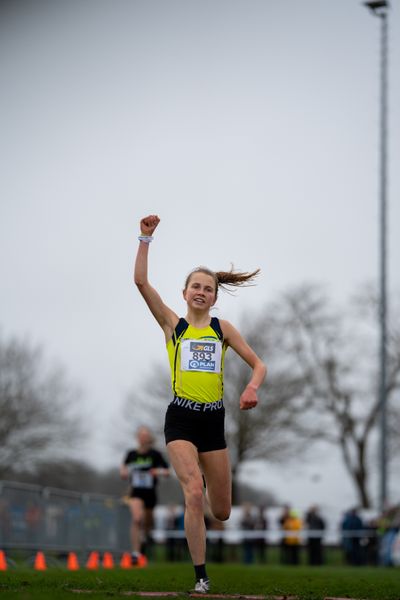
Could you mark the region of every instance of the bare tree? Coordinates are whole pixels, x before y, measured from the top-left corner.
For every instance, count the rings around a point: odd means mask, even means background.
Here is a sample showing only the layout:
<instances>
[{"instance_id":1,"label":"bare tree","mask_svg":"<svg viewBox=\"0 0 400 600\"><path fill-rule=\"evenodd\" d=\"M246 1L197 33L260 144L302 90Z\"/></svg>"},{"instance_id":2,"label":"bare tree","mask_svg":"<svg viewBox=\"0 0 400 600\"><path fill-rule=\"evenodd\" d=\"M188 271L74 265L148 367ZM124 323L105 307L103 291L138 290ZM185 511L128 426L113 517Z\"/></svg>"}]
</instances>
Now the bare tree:
<instances>
[{"instance_id":1,"label":"bare tree","mask_svg":"<svg viewBox=\"0 0 400 600\"><path fill-rule=\"evenodd\" d=\"M0 336L0 475L11 470L35 470L41 462L73 456L73 449L78 440L83 441L83 428L79 419L72 413L79 396L78 389L68 381L66 376L61 368L47 368L40 349L18 339L6 340Z\"/></svg>"},{"instance_id":2,"label":"bare tree","mask_svg":"<svg viewBox=\"0 0 400 600\"><path fill-rule=\"evenodd\" d=\"M241 328L246 339L254 350L268 364L268 376L266 382L258 392L259 404L254 411L241 411L239 407L239 398L251 376L250 368L234 353L227 359L226 370L227 375L224 393L224 401L228 412L226 429L234 460L234 469L247 460L261 459L270 462L280 462L291 458L305 451L306 444L299 436L295 437L292 432L297 426L296 401L305 385L301 373L287 372L275 351L273 341L269 333L267 324L264 318L255 316L252 322L245 322Z\"/></svg>"},{"instance_id":3,"label":"bare tree","mask_svg":"<svg viewBox=\"0 0 400 600\"><path fill-rule=\"evenodd\" d=\"M377 377L377 317L376 302L370 290L364 290L353 298L346 310L337 311L318 286L300 286L283 295L268 312L265 324L270 336L279 346L279 351L285 359L287 372L298 373L304 386L295 403L298 421L295 433L308 440L321 440L335 445L340 449L344 465L354 485L361 505L366 508L372 506L368 484L373 462L379 413ZM400 332L393 319L390 329L388 348L388 370L387 391L390 413L390 423L397 431L400 420L400 410L392 400L400 387Z\"/></svg>"}]
</instances>

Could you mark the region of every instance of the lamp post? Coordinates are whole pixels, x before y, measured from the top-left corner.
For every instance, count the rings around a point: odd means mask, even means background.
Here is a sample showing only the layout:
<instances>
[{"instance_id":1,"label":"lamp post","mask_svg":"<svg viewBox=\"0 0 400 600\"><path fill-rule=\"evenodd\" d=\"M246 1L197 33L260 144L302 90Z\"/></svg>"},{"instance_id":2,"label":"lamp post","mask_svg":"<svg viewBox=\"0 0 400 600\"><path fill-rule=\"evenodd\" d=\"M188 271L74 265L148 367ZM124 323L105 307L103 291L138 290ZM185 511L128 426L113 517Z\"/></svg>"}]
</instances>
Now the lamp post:
<instances>
[{"instance_id":1,"label":"lamp post","mask_svg":"<svg viewBox=\"0 0 400 600\"><path fill-rule=\"evenodd\" d=\"M380 210L380 223L379 257L380 270L379 279L380 285L379 306L380 341L379 364L379 390L380 424L381 428L380 435L380 478L379 495L380 509L384 510L388 500L387 481L387 393L386 386L387 346L387 298L386 289L387 271L386 267L387 259L387 148L387 94L388 80L387 76L388 16L389 3L385 0L364 2L374 15L380 18L381 26L380 73L380 176L379 190Z\"/></svg>"}]
</instances>

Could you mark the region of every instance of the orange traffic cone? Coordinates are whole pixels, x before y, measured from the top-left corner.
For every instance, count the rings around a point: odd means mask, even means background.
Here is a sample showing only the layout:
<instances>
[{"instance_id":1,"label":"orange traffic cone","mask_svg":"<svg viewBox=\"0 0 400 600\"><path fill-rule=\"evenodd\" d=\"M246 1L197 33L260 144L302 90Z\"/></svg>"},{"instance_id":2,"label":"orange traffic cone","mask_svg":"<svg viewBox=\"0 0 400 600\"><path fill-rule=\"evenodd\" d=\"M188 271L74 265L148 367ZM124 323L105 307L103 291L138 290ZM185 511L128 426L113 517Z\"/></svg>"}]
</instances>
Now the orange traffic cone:
<instances>
[{"instance_id":1,"label":"orange traffic cone","mask_svg":"<svg viewBox=\"0 0 400 600\"><path fill-rule=\"evenodd\" d=\"M129 553L128 552L124 552L122 555L120 562L120 567L126 569L127 569L131 568L132 564L131 563L131 557Z\"/></svg>"},{"instance_id":2,"label":"orange traffic cone","mask_svg":"<svg viewBox=\"0 0 400 600\"><path fill-rule=\"evenodd\" d=\"M3 550L0 550L0 571L4 571L7 570L7 563L5 554Z\"/></svg>"},{"instance_id":3,"label":"orange traffic cone","mask_svg":"<svg viewBox=\"0 0 400 600\"><path fill-rule=\"evenodd\" d=\"M72 552L71 551L68 555L67 562L67 566L68 570L79 570L79 564L78 559L76 553Z\"/></svg>"},{"instance_id":4,"label":"orange traffic cone","mask_svg":"<svg viewBox=\"0 0 400 600\"><path fill-rule=\"evenodd\" d=\"M103 568L110 569L112 569L114 566L114 562L112 554L109 552L105 552L103 556L103 560L102 564Z\"/></svg>"},{"instance_id":5,"label":"orange traffic cone","mask_svg":"<svg viewBox=\"0 0 400 600\"><path fill-rule=\"evenodd\" d=\"M47 569L47 567L45 557L43 552L39 551L38 551L35 558L34 565L34 569L36 570L40 570L42 571Z\"/></svg>"},{"instance_id":6,"label":"orange traffic cone","mask_svg":"<svg viewBox=\"0 0 400 600\"><path fill-rule=\"evenodd\" d=\"M148 559L147 558L144 554L140 554L138 558L137 566L138 568L142 568L146 567L148 563Z\"/></svg>"},{"instance_id":7,"label":"orange traffic cone","mask_svg":"<svg viewBox=\"0 0 400 600\"><path fill-rule=\"evenodd\" d=\"M87 569L95 570L99 568L99 553L95 551L92 551L89 556L86 565Z\"/></svg>"}]
</instances>

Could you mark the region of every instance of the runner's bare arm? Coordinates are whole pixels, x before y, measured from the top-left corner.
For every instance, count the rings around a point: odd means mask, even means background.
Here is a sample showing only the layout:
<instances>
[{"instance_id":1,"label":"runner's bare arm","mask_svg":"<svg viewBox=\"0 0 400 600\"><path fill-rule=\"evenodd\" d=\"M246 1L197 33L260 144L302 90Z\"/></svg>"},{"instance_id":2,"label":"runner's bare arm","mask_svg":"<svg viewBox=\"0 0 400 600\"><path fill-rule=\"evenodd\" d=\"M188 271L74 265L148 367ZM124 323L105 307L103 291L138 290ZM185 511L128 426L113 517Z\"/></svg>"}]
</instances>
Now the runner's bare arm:
<instances>
[{"instance_id":1,"label":"runner's bare arm","mask_svg":"<svg viewBox=\"0 0 400 600\"><path fill-rule=\"evenodd\" d=\"M252 368L252 375L250 380L240 398L240 409L245 410L255 407L258 404L257 391L266 377L267 369L264 363L247 343L238 331L234 328L232 324L227 321L221 320L220 322L226 343Z\"/></svg>"},{"instance_id":2,"label":"runner's bare arm","mask_svg":"<svg viewBox=\"0 0 400 600\"><path fill-rule=\"evenodd\" d=\"M159 294L151 285L148 280L148 262L149 242L140 241L135 263L134 277L134 281L150 310L164 332L165 336L167 340L171 337L174 329L179 319L175 312L173 311L164 303ZM140 224L141 230L141 234L145 236L152 236L160 220L158 216L154 215L150 215L141 220Z\"/></svg>"},{"instance_id":3,"label":"runner's bare arm","mask_svg":"<svg viewBox=\"0 0 400 600\"><path fill-rule=\"evenodd\" d=\"M163 476L167 477L170 476L170 472L171 473L169 468L158 467L150 470L151 474L157 476Z\"/></svg>"},{"instance_id":4,"label":"runner's bare arm","mask_svg":"<svg viewBox=\"0 0 400 600\"><path fill-rule=\"evenodd\" d=\"M128 479L129 475L129 471L128 467L124 464L123 463L120 467L120 475L122 479Z\"/></svg>"}]
</instances>

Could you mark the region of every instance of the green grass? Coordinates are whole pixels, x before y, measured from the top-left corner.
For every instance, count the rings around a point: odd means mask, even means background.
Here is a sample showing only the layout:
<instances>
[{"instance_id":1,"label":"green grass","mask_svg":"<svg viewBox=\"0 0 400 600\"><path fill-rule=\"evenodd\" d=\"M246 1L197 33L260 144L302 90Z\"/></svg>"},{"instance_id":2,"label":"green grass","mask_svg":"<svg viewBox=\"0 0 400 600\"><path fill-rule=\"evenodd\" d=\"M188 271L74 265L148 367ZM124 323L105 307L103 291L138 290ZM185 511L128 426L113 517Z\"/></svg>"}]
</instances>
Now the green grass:
<instances>
[{"instance_id":1,"label":"green grass","mask_svg":"<svg viewBox=\"0 0 400 600\"><path fill-rule=\"evenodd\" d=\"M328 596L346 597L373 600L400 600L400 570L371 567L352 568L348 567L294 567L230 564L210 564L208 569L213 585L212 591L217 594L259 594L267 596L294 595L300 600L321 600ZM128 596L126 592L145 591L172 591L184 593L193 586L192 566L188 563L156 563L145 569L127 570L120 569L91 571L84 569L74 572L58 568L50 568L44 573L21 567L0 572L0 599L29 600L61 600L79 598L94 600L117 598L135 598L134 594Z\"/></svg>"}]
</instances>

